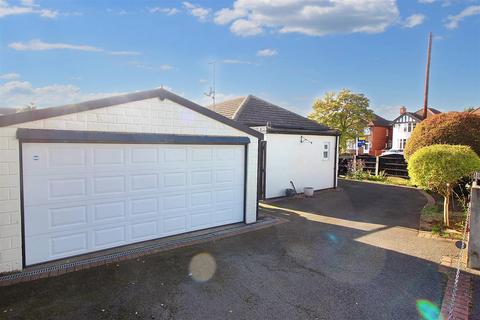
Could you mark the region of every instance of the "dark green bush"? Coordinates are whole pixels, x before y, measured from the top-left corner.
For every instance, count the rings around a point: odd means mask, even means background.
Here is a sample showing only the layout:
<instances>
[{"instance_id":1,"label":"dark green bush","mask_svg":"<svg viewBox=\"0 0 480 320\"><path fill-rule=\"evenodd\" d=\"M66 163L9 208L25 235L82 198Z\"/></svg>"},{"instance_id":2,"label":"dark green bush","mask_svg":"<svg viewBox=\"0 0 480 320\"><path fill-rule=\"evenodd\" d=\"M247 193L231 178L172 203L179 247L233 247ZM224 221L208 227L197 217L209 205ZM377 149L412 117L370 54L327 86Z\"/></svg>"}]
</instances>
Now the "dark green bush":
<instances>
[{"instance_id":1,"label":"dark green bush","mask_svg":"<svg viewBox=\"0 0 480 320\"><path fill-rule=\"evenodd\" d=\"M405 159L408 161L415 151L423 147L436 144L463 145L469 146L480 156L480 116L469 112L449 112L436 115L423 121L415 128L407 142L404 152Z\"/></svg>"}]
</instances>

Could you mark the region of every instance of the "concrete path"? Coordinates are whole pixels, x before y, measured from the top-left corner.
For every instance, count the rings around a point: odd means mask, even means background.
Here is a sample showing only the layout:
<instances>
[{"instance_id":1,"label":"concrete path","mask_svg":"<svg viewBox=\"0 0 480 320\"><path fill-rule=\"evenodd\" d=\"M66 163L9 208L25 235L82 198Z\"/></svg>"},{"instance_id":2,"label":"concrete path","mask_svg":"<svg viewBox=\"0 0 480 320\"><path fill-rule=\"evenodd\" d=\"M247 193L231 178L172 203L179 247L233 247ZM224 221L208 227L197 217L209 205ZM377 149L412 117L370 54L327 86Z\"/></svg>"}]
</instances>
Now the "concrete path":
<instances>
[{"instance_id":1,"label":"concrete path","mask_svg":"<svg viewBox=\"0 0 480 320\"><path fill-rule=\"evenodd\" d=\"M455 253L454 242L416 237L419 213L426 200L417 190L356 182L342 182L339 190L324 191L314 198L276 201L262 211L286 218L291 222L239 236L133 260L36 281L0 288L0 318L25 319L288 319L419 319L415 302L424 298L437 304L441 302L445 278L438 270L438 264L443 256Z\"/></svg>"}]
</instances>

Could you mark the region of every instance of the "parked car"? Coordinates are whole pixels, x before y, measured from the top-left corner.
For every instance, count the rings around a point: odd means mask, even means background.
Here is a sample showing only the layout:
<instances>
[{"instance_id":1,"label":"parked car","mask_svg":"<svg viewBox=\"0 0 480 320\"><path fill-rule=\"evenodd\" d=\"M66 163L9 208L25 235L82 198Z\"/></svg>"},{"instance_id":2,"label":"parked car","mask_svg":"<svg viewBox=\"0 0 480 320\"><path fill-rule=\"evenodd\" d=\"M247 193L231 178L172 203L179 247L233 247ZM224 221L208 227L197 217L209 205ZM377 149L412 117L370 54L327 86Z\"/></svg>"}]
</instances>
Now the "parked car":
<instances>
[{"instance_id":1,"label":"parked car","mask_svg":"<svg viewBox=\"0 0 480 320\"><path fill-rule=\"evenodd\" d=\"M394 155L403 155L403 150L401 149L388 149L390 150L386 150L379 156Z\"/></svg>"}]
</instances>

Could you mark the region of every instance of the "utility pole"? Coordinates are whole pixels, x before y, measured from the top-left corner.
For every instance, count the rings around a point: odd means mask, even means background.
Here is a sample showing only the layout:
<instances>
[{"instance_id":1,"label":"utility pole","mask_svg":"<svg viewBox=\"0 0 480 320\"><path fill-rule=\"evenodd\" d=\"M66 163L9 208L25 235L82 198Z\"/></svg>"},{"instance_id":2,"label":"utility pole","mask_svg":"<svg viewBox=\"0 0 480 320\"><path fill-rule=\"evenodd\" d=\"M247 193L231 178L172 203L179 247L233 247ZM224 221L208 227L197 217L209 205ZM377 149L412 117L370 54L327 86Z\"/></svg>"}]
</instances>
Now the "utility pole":
<instances>
[{"instance_id":1,"label":"utility pole","mask_svg":"<svg viewBox=\"0 0 480 320\"><path fill-rule=\"evenodd\" d=\"M423 119L427 119L428 104L429 84L430 63L431 57L432 36L432 32L430 32L429 35L429 39L427 55L426 75L425 82L424 102L423 115Z\"/></svg>"}]
</instances>

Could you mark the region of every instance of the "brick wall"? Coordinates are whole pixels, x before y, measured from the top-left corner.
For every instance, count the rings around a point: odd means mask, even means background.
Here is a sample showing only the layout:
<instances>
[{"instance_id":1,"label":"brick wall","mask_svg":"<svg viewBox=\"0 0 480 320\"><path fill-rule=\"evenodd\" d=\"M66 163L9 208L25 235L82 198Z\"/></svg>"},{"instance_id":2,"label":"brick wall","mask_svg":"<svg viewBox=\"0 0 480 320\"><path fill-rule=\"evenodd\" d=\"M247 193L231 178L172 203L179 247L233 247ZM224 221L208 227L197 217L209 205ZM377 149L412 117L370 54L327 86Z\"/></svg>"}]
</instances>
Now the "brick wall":
<instances>
[{"instance_id":1,"label":"brick wall","mask_svg":"<svg viewBox=\"0 0 480 320\"><path fill-rule=\"evenodd\" d=\"M369 154L373 156L377 156L381 154L384 149L387 142L387 133L389 129L384 127L371 127L370 147Z\"/></svg>"},{"instance_id":2,"label":"brick wall","mask_svg":"<svg viewBox=\"0 0 480 320\"><path fill-rule=\"evenodd\" d=\"M9 127L0 128L0 273L22 269L20 196L19 151L19 143L15 136L17 128L29 128L98 131L150 133L162 133L208 135L239 136L248 136L251 141L248 149L247 174L247 223L255 222L256 216L257 157L258 149L257 139L240 131L167 100L161 101L155 98L73 114L20 124Z\"/></svg>"}]
</instances>

